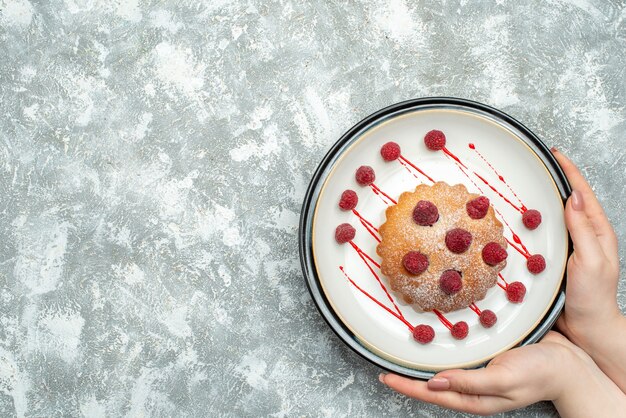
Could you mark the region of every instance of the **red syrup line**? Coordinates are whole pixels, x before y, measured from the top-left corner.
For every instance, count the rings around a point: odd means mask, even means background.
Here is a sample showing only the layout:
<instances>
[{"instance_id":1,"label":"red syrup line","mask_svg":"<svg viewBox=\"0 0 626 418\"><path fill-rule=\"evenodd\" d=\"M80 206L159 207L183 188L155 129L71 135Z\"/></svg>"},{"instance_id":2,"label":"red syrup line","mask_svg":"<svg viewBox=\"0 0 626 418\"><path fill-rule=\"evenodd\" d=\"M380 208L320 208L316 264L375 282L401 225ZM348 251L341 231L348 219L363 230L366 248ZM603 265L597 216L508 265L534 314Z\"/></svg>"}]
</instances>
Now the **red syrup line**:
<instances>
[{"instance_id":1,"label":"red syrup line","mask_svg":"<svg viewBox=\"0 0 626 418\"><path fill-rule=\"evenodd\" d=\"M404 318L404 317L398 306L395 303L392 297L387 290L386 286L382 282L379 277L367 261L368 260L380 269L380 265L355 244L351 240L350 242L351 246L357 253L368 268L379 284L381 288L385 293L392 304L400 317Z\"/></svg>"},{"instance_id":2,"label":"red syrup line","mask_svg":"<svg viewBox=\"0 0 626 418\"><path fill-rule=\"evenodd\" d=\"M343 266L339 266L340 269L349 282L357 289L367 297L389 313L402 322L408 327L412 333L414 327L405 319L394 312L371 295L356 284L346 273Z\"/></svg>"},{"instance_id":3,"label":"red syrup line","mask_svg":"<svg viewBox=\"0 0 626 418\"><path fill-rule=\"evenodd\" d=\"M525 210L527 210L522 204L522 208L518 207L507 198L488 182L486 179L475 172L472 173L479 178L486 185L493 191L499 195L502 199L514 208L514 209L523 214Z\"/></svg>"},{"instance_id":4,"label":"red syrup line","mask_svg":"<svg viewBox=\"0 0 626 418\"><path fill-rule=\"evenodd\" d=\"M502 213L494 206L494 209L496 212L500 217L500 218L506 225L510 231L512 235L513 240L515 243L520 245L525 252L525 253L529 255L531 254L521 240L521 238L514 231L506 220Z\"/></svg>"},{"instance_id":5,"label":"red syrup line","mask_svg":"<svg viewBox=\"0 0 626 418\"><path fill-rule=\"evenodd\" d=\"M504 183L509 190L515 197L521 205L521 210L525 212L527 208L523 203L519 197L505 180L504 178L486 158L478 151L473 143L469 143L469 148L475 151L477 154L490 168L498 177L500 181Z\"/></svg>"},{"instance_id":6,"label":"red syrup line","mask_svg":"<svg viewBox=\"0 0 626 418\"><path fill-rule=\"evenodd\" d=\"M452 156L454 157L453 159L460 170L471 183L478 189L481 194L485 194L482 190L467 173L463 168L463 167L467 168L456 156ZM448 156L449 151L445 148L443 149L447 151L446 156Z\"/></svg>"},{"instance_id":7,"label":"red syrup line","mask_svg":"<svg viewBox=\"0 0 626 418\"><path fill-rule=\"evenodd\" d=\"M458 167L461 171L470 181L479 191L481 194L485 194L484 193L480 187L478 185L467 173L461 166L457 164Z\"/></svg>"},{"instance_id":8,"label":"red syrup line","mask_svg":"<svg viewBox=\"0 0 626 418\"><path fill-rule=\"evenodd\" d=\"M352 211L359 219L361 223L370 234L375 239L379 242L381 242L381 240L378 235L378 229L368 221L364 218L362 216L359 212L354 209L352 209Z\"/></svg>"},{"instance_id":9,"label":"red syrup line","mask_svg":"<svg viewBox=\"0 0 626 418\"><path fill-rule=\"evenodd\" d=\"M374 194L379 197L384 204L389 205L389 201L388 203L379 192L371 185L370 186Z\"/></svg>"},{"instance_id":10,"label":"red syrup line","mask_svg":"<svg viewBox=\"0 0 626 418\"><path fill-rule=\"evenodd\" d=\"M407 164L424 176L429 179L432 183L436 182L428 175L418 167L405 157L401 155L399 158L399 162L404 165L407 169L408 171L408 167L405 165Z\"/></svg>"},{"instance_id":11,"label":"red syrup line","mask_svg":"<svg viewBox=\"0 0 626 418\"><path fill-rule=\"evenodd\" d=\"M362 254L367 259L378 268L380 269L381 265L374 260L357 245L352 241L350 241L350 243L353 249L360 255Z\"/></svg>"},{"instance_id":12,"label":"red syrup line","mask_svg":"<svg viewBox=\"0 0 626 418\"><path fill-rule=\"evenodd\" d=\"M445 154L454 160L463 167L463 168L468 169L467 166L464 165L459 158L448 149L445 147L443 147L442 150Z\"/></svg>"},{"instance_id":13,"label":"red syrup line","mask_svg":"<svg viewBox=\"0 0 626 418\"><path fill-rule=\"evenodd\" d=\"M452 329L453 325L443 314L436 309L432 309L434 310L432 312L436 314L438 318L448 329Z\"/></svg>"},{"instance_id":14,"label":"red syrup line","mask_svg":"<svg viewBox=\"0 0 626 418\"><path fill-rule=\"evenodd\" d=\"M521 248L516 245L511 241L507 238L505 238L508 243L522 255L526 258L528 259L530 255L527 251L525 251Z\"/></svg>"},{"instance_id":15,"label":"red syrup line","mask_svg":"<svg viewBox=\"0 0 626 418\"><path fill-rule=\"evenodd\" d=\"M377 186L373 183L371 183L370 186L375 194L379 195L379 197L381 197L381 200L387 204L388 204L380 195L381 195L385 197L387 199L394 204L397 204L397 202L392 198L384 192Z\"/></svg>"},{"instance_id":16,"label":"red syrup line","mask_svg":"<svg viewBox=\"0 0 626 418\"><path fill-rule=\"evenodd\" d=\"M478 315L480 316L481 315L481 311L478 306L474 303L471 303L468 307Z\"/></svg>"},{"instance_id":17,"label":"red syrup line","mask_svg":"<svg viewBox=\"0 0 626 418\"><path fill-rule=\"evenodd\" d=\"M398 158L398 162L409 172L415 179L420 180L418 176L412 171L406 163L399 159Z\"/></svg>"},{"instance_id":18,"label":"red syrup line","mask_svg":"<svg viewBox=\"0 0 626 418\"><path fill-rule=\"evenodd\" d=\"M501 278L504 283L504 285L499 282L497 282L498 286L502 288L502 289L506 291L507 286L508 288L508 283L504 278L501 273L498 273L499 278Z\"/></svg>"}]
</instances>

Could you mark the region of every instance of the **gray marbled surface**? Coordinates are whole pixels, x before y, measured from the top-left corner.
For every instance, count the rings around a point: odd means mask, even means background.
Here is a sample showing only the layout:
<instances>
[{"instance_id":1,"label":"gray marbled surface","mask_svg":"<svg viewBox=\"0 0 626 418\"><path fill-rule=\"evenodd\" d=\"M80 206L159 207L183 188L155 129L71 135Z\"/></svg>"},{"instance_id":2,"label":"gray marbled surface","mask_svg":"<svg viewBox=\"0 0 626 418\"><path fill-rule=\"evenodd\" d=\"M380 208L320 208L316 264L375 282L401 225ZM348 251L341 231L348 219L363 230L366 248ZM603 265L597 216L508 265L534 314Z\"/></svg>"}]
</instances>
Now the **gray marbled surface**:
<instances>
[{"instance_id":1,"label":"gray marbled surface","mask_svg":"<svg viewBox=\"0 0 626 418\"><path fill-rule=\"evenodd\" d=\"M329 146L354 123L379 108L411 97L449 95L475 99L500 108L524 122L549 144L558 146L580 165L603 202L623 244L626 239L626 219L624 215L626 83L626 8L623 1L578 0L537 2L523 6L514 1L287 1L266 2L196 1L0 0L0 416L464 416L395 395L376 381L379 370L354 354L338 340L316 311L302 278L297 251L297 225L302 198L311 174ZM552 406L543 402L506 416L555 416ZM619 298L622 309L626 304L625 287L621 284Z\"/></svg>"}]
</instances>

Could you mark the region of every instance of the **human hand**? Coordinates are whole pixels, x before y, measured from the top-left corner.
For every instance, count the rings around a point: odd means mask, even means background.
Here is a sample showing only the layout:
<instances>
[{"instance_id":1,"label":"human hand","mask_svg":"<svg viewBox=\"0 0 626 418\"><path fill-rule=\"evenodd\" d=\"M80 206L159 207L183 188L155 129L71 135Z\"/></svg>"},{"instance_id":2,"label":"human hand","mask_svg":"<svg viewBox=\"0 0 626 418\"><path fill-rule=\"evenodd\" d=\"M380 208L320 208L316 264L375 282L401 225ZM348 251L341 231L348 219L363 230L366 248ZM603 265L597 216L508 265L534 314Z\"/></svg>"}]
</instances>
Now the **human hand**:
<instances>
[{"instance_id":1,"label":"human hand","mask_svg":"<svg viewBox=\"0 0 626 418\"><path fill-rule=\"evenodd\" d=\"M580 172L570 160L554 148L553 153L571 184L573 191L566 204L565 213L566 224L573 242L574 250L567 263L567 281L565 309L558 323L558 327L572 342L586 349L594 339L603 339L612 334L617 323L622 318L616 299L619 270L618 245L615 233L593 191Z\"/></svg>"},{"instance_id":2,"label":"human hand","mask_svg":"<svg viewBox=\"0 0 626 418\"><path fill-rule=\"evenodd\" d=\"M382 383L403 394L419 400L439 405L451 409L482 415L487 415L519 408L543 400L552 400L562 416L613 416L618 411L622 411L626 404L626 396L598 368L586 354L560 334L550 331L539 343L510 350L493 359L486 368L471 370L447 370L439 373L427 382L414 380L391 374L381 374L380 379Z\"/></svg>"}]
</instances>

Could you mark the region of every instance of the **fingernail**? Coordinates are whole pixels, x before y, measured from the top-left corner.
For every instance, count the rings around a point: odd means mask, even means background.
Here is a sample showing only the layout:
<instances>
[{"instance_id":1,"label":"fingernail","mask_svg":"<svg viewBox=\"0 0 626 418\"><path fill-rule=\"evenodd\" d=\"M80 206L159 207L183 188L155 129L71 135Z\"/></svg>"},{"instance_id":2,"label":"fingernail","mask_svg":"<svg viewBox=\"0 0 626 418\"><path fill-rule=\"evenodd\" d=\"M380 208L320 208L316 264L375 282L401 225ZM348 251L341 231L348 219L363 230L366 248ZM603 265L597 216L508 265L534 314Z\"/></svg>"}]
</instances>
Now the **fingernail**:
<instances>
[{"instance_id":1,"label":"fingernail","mask_svg":"<svg viewBox=\"0 0 626 418\"><path fill-rule=\"evenodd\" d=\"M575 190L573 190L571 196L572 204L572 208L577 211L579 211L583 210L584 206L583 198L581 193L579 191Z\"/></svg>"},{"instance_id":2,"label":"fingernail","mask_svg":"<svg viewBox=\"0 0 626 418\"><path fill-rule=\"evenodd\" d=\"M379 377L379 381L384 384L385 383L384 378L385 380L385 375L384 373L380 373L378 379Z\"/></svg>"},{"instance_id":3,"label":"fingernail","mask_svg":"<svg viewBox=\"0 0 626 418\"><path fill-rule=\"evenodd\" d=\"M448 380L445 378L437 377L433 377L435 378L430 379L427 383L428 388L434 390L446 390L450 388L450 384Z\"/></svg>"},{"instance_id":4,"label":"fingernail","mask_svg":"<svg viewBox=\"0 0 626 418\"><path fill-rule=\"evenodd\" d=\"M551 147L551 152L555 153L558 152L558 149L554 146Z\"/></svg>"}]
</instances>

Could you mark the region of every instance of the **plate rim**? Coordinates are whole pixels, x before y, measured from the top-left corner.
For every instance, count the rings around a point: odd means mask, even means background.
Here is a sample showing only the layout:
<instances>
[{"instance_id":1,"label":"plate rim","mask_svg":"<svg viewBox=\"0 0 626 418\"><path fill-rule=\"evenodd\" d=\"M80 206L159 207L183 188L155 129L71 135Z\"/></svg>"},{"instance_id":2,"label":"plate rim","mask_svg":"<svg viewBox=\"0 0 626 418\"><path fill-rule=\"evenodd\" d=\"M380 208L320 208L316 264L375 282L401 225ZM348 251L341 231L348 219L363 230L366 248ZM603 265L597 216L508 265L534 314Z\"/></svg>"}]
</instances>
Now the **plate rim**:
<instances>
[{"instance_id":1,"label":"plate rim","mask_svg":"<svg viewBox=\"0 0 626 418\"><path fill-rule=\"evenodd\" d=\"M522 133L528 138L520 138L539 158L552 178L560 195L563 205L571 192L571 186L550 150L531 130L511 116L493 107L468 99L443 96L410 99L390 105L369 115L354 125L339 138L330 148L317 166L306 191L301 211L299 226L299 252L301 266L307 287L316 307L326 322L339 338L355 352L370 362L389 371L414 378L427 379L433 376L435 372L416 369L400 365L382 357L363 344L350 330L336 314L321 288L321 284L314 261L312 243L312 227L316 204L322 187L334 163L334 159L345 145L350 142L359 131L378 122L391 114L419 106L432 105L453 105L482 111L508 124ZM523 346L537 342L553 326L564 306L566 280L563 279L556 297L538 324L518 345ZM571 254L572 246L568 233L567 255ZM488 361L472 367L477 368L483 367ZM564 278L567 271L565 267Z\"/></svg>"}]
</instances>

